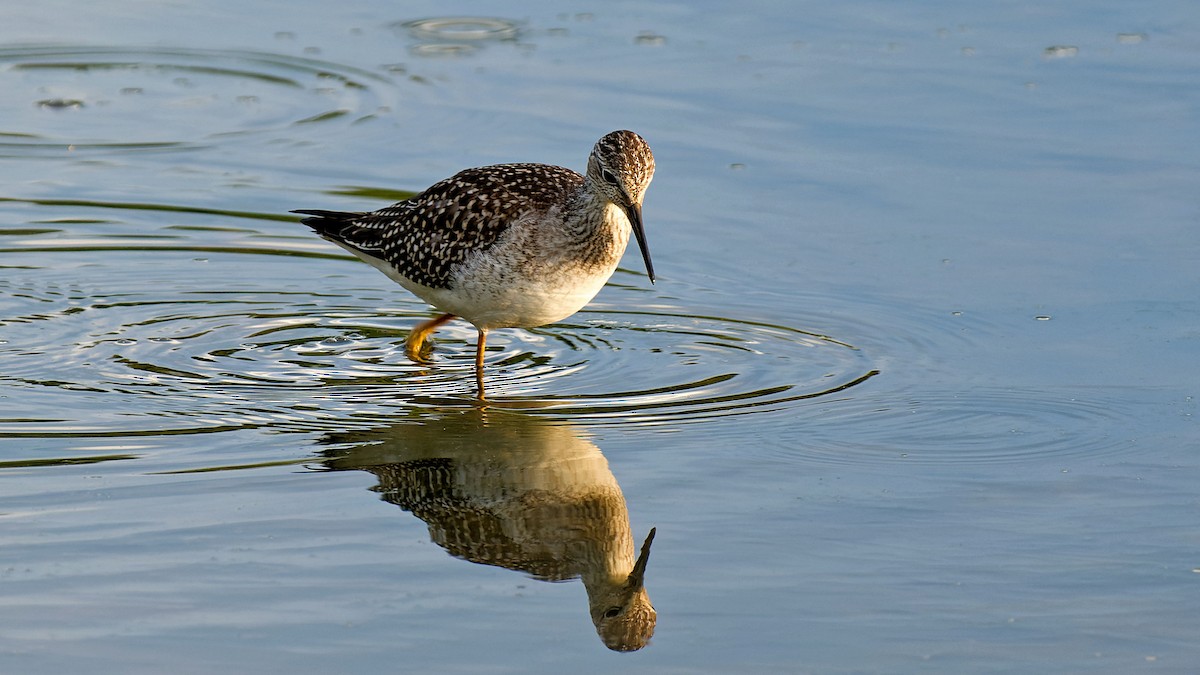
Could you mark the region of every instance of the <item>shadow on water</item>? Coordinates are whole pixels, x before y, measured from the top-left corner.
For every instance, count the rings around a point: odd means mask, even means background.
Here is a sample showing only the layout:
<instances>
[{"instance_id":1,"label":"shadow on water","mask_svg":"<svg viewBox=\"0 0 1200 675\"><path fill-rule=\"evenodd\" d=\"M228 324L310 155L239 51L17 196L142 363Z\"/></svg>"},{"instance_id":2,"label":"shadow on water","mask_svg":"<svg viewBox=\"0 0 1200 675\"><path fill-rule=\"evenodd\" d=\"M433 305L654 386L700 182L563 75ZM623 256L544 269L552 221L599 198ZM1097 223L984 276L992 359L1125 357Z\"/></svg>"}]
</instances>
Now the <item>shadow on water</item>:
<instances>
[{"instance_id":1,"label":"shadow on water","mask_svg":"<svg viewBox=\"0 0 1200 675\"><path fill-rule=\"evenodd\" d=\"M643 648L653 634L657 619L643 583L654 531L650 531L637 557L625 499L600 449L573 426L532 416L479 409L439 413L421 422L396 424L388 427L326 435L320 442L332 446L322 452L326 470L364 470L377 477L380 497L425 521L432 540L453 556L472 562L520 571L544 582L580 578L588 595L588 612L603 643L611 649L626 652Z\"/></svg>"}]
</instances>

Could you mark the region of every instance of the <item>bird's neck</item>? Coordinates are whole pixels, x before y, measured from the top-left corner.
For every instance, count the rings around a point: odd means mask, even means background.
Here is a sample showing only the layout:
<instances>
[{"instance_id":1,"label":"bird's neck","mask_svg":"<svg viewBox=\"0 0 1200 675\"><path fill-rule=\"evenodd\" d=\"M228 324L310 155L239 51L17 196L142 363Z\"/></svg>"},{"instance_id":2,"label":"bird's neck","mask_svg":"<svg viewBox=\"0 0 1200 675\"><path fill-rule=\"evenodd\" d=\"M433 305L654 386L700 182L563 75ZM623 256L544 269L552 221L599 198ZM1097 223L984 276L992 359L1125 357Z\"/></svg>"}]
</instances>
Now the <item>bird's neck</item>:
<instances>
[{"instance_id":1,"label":"bird's neck","mask_svg":"<svg viewBox=\"0 0 1200 675\"><path fill-rule=\"evenodd\" d=\"M587 187L586 182L568 204L563 222L566 238L578 259L601 265L615 265L622 255L628 243L631 230L630 222L622 209Z\"/></svg>"}]
</instances>

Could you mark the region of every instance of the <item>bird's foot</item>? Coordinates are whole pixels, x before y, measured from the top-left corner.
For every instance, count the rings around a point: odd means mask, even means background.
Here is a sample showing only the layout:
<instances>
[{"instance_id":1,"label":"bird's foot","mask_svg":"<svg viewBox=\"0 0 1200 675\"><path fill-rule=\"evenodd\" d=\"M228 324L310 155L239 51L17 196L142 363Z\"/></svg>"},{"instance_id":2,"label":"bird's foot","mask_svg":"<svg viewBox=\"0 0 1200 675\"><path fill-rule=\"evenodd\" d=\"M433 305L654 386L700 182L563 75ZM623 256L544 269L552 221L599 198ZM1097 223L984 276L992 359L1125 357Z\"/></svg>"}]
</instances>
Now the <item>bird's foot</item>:
<instances>
[{"instance_id":1,"label":"bird's foot","mask_svg":"<svg viewBox=\"0 0 1200 675\"><path fill-rule=\"evenodd\" d=\"M432 345L429 337L438 327L454 318L452 314L443 314L420 324L413 329L405 341L405 355L415 363L426 365L431 363Z\"/></svg>"},{"instance_id":2,"label":"bird's foot","mask_svg":"<svg viewBox=\"0 0 1200 675\"><path fill-rule=\"evenodd\" d=\"M407 358L415 363L423 365L428 365L432 363L433 341L427 338L423 335L417 335L414 331L405 342L405 354Z\"/></svg>"}]
</instances>

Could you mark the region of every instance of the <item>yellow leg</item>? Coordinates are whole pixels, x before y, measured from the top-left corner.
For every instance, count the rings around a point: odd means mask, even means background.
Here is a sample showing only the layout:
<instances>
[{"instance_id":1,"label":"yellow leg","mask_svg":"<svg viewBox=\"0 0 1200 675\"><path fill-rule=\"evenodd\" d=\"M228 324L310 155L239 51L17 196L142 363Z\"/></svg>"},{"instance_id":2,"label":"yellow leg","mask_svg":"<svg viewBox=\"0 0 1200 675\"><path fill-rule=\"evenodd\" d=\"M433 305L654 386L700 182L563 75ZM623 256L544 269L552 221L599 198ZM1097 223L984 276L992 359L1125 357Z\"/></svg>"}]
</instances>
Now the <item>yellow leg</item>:
<instances>
[{"instance_id":1,"label":"yellow leg","mask_svg":"<svg viewBox=\"0 0 1200 675\"><path fill-rule=\"evenodd\" d=\"M405 342L405 354L411 360L418 363L427 363L430 349L425 349L425 344L430 335L439 327L456 316L451 314L443 314L413 328Z\"/></svg>"},{"instance_id":2,"label":"yellow leg","mask_svg":"<svg viewBox=\"0 0 1200 675\"><path fill-rule=\"evenodd\" d=\"M484 399L484 358L486 343L486 329L479 328L478 331L476 360L476 378L478 390L478 399Z\"/></svg>"}]
</instances>

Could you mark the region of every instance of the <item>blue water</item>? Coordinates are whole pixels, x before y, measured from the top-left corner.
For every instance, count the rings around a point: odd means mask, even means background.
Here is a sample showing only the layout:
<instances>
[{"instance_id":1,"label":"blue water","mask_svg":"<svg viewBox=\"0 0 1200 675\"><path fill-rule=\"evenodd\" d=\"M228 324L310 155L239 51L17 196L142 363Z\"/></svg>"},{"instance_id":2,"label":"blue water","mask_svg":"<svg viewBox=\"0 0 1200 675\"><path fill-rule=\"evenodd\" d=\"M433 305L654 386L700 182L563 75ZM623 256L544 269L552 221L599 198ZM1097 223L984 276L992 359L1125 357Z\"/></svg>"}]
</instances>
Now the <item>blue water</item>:
<instances>
[{"instance_id":1,"label":"blue water","mask_svg":"<svg viewBox=\"0 0 1200 675\"><path fill-rule=\"evenodd\" d=\"M1200 658L1197 633L1200 310L1198 13L1191 3L801 4L530 3L516 10L465 3L351 3L46 3L6 9L0 25L0 478L0 670L7 672L611 672L1192 672ZM473 403L473 328L463 323L440 331L434 367L409 364L401 346L406 330L430 314L418 299L295 223L290 208L376 209L470 165L535 160L581 169L596 138L619 127L637 130L653 147L658 168L643 209L659 282L650 286L635 252L592 305L559 325L489 336L490 410ZM521 502L564 511L573 542L640 541L656 527L645 587L658 615L651 644L632 654L611 653L597 637L580 580L553 583L482 561L481 522L552 550L544 513ZM446 472L433 503L401 499L415 466ZM603 493L605 510L575 508Z\"/></svg>"}]
</instances>

